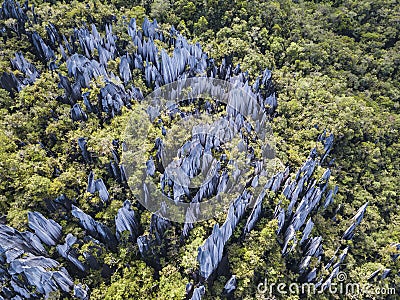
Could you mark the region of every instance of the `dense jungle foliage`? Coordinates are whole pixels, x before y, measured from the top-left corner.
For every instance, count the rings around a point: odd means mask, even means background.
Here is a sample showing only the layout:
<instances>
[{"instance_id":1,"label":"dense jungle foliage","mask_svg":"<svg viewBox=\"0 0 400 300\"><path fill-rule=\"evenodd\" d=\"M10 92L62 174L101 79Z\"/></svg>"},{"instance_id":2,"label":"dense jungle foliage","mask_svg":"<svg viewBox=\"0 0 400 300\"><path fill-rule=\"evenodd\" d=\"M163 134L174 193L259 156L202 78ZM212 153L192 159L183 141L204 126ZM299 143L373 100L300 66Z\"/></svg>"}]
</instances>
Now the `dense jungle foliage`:
<instances>
[{"instance_id":1,"label":"dense jungle foliage","mask_svg":"<svg viewBox=\"0 0 400 300\"><path fill-rule=\"evenodd\" d=\"M393 260L391 255L399 251L390 244L400 242L400 144L399 140L400 120L400 3L395 0L342 0L328 1L282 0L266 1L176 0L47 1L33 0L39 21L26 29L36 31L46 40L45 27L52 22L62 34L71 34L74 28L93 23L104 33L104 23L111 23L119 44L133 48L125 27L133 17L140 25L146 17L157 20L161 29L167 31L172 25L192 42L199 42L204 50L219 63L228 56L254 79L265 68L271 69L278 99L278 107L271 120L279 159L294 172L300 167L316 144L317 137L325 130L335 136L334 146L328 157L333 158L331 184L340 187L333 203L326 211L314 216L314 233L322 236L325 255L328 261L339 246L349 245L349 253L341 269L346 273L350 282L366 282L371 273L380 268L392 268L391 276L374 284L383 286L387 284L400 290L400 260ZM96 219L113 228L115 215L126 199L131 199L140 218L142 233L147 230L151 215L133 199L130 190L119 183L108 174L113 139L122 139L129 108L124 107L121 114L111 119L91 117L85 122L72 122L70 115L71 106L56 99L63 94L57 73L67 74L65 63L60 64L58 70L52 72L37 59L26 36L18 36L13 30L19 25L14 19L0 20L0 28L4 28L0 42L0 71L18 73L10 63L18 50L41 71L41 75L35 82L14 95L0 88L0 212L4 215L3 222L21 231L27 230L27 211L38 211L60 223L65 231L82 238L85 234L76 221L68 221L56 212L48 214L47 203L63 194ZM197 248L202 245L216 222L222 223L226 216L196 224L183 244L179 239L180 225L166 232L165 238L169 244L167 253L161 259L161 268L157 270L142 260L137 245L128 241L115 252L103 250L97 259L106 267L91 271L84 276L75 276L75 280L90 286L90 299L185 299L185 285L193 279L193 272L198 269ZM288 259L282 258L280 245L275 233L277 224L272 211L282 196L271 193L267 198L267 213L247 236L240 236L244 224L240 224L225 249L231 274L236 274L238 286L234 294L234 299L261 299L268 297L257 292L257 286L267 278L269 282L295 282L298 276ZM104 180L112 200L109 205L102 206L99 196L86 192L89 171ZM341 238L358 208L368 201L367 211L352 240L344 242ZM223 299L221 293L228 277L218 276L206 288L204 299ZM79 137L85 137L94 159L91 164L85 163L77 143ZM132 81L146 95L150 91L139 74ZM108 63L108 69L118 75L119 58ZM340 299L343 295L321 294L320 299ZM91 91L98 91L104 83L91 81ZM58 257L56 251L49 248L49 254ZM93 246L88 241L80 250ZM380 295L369 295L373 299L382 299ZM55 293L54 298L66 296ZM292 295L290 299L302 298Z\"/></svg>"}]
</instances>

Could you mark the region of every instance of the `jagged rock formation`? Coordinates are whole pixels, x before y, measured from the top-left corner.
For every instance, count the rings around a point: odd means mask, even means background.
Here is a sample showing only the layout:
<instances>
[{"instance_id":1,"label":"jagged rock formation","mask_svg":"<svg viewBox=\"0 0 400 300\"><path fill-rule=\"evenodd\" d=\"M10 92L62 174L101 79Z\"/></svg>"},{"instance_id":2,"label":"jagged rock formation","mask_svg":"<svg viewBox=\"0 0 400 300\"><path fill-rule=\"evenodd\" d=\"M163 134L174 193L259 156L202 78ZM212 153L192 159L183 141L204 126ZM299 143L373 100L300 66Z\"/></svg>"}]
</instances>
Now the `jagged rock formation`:
<instances>
[{"instance_id":1,"label":"jagged rock formation","mask_svg":"<svg viewBox=\"0 0 400 300\"><path fill-rule=\"evenodd\" d=\"M109 228L105 225L101 223L96 221L90 216L86 214L76 206L72 205L72 215L78 219L80 224L93 238L98 239L104 243L112 249L116 249L117 243L116 238Z\"/></svg>"},{"instance_id":2,"label":"jagged rock formation","mask_svg":"<svg viewBox=\"0 0 400 300\"><path fill-rule=\"evenodd\" d=\"M182 237L187 237L200 214L195 204L228 191L230 179L233 186L241 175L239 171L229 174L227 170L236 166L221 149L238 132L242 141L241 145L252 171L245 189L230 205L225 222L221 226L215 224L211 234L198 249L199 281L187 286L188 298L200 300L206 289L203 283L211 278L221 263L225 246L241 221L244 225L243 236L251 232L264 215L263 201L269 192L282 193L289 203L287 207L280 202L276 207L274 217L278 220L277 237L282 243L282 254L286 259L295 251L301 252L301 259L296 263L300 280L330 287L349 251L349 247L339 248L327 263L323 264L323 240L321 236L313 236L314 220L313 215L333 204L338 188L327 185L332 173L328 168L318 181L313 177L316 167L323 164L332 148L334 136L323 133L317 140L323 144L323 153L319 154L313 148L307 160L294 177L290 177L290 169L279 172L269 179L257 195L249 191L258 187L262 173L262 166L249 142L249 135L256 130L245 118L249 115L265 113L266 118L271 118L277 106L277 98L272 82L272 72L265 68L250 86L249 74L242 71L240 65L233 66L229 57L224 58L220 66L203 51L199 43L192 44L173 27L167 32L160 30L156 21L150 22L146 17L140 30L134 18L128 22L127 32L136 49L130 53L118 43L111 24L104 24L105 32L102 36L95 25L74 29L70 36L62 35L51 22L46 27L47 38L27 28L26 24L38 22L32 5L32 20L27 16L28 5L23 9L14 0L5 0L2 5L0 18L17 20L13 29L19 36L29 39L37 57L45 67L58 74L59 86L63 93L57 100L70 106L70 116L76 126L94 117L106 122L122 112L123 107L130 108L134 102L144 100L143 92L134 84L134 74L140 74L146 86L151 90L176 81L199 76L224 80L238 86L251 96L256 102L245 102L238 96L231 98L221 117L211 125L194 127L191 138L178 151L177 159L163 169L160 162L165 154L164 142L170 133L166 124L160 123L161 135L154 140L154 153L146 158L146 175L160 183L162 193L177 203L186 200L193 205L193 209L187 211ZM89 269L100 269L99 264L91 251L82 250L85 262L79 256L80 240L69 232L64 232L59 224L38 212L29 212L27 225L35 232L21 232L0 223L0 281L3 287L1 296L7 298L39 298L57 290L81 299L88 299L90 292L87 286L76 284L70 274L78 270L83 277ZM95 253L104 247L116 252L126 233L130 243L137 243L141 258L158 271L160 267L160 257L166 254L167 231L176 225L156 214L152 215L148 233L144 235L132 203L126 200L115 216L115 232L112 224L108 227L77 207L75 202L62 195L47 205L50 211L62 210L67 221L78 220L86 235L82 240L92 242ZM18 74L4 72L0 78L0 85L13 97L26 86L34 83L44 73L18 51L10 64ZM188 102L197 106L191 113L176 104L168 106L168 115L171 121L177 116L183 117L200 112L217 116L219 107L211 101L199 104L189 97ZM124 143L114 140L111 159L108 166L110 176L123 186L128 180L117 150ZM97 192L104 206L110 205L113 197L106 188L107 178L95 180L94 171L89 172L87 191L92 194ZM85 164L91 171L96 158L87 148L87 137L79 137L77 143ZM211 170L213 175L194 192L185 185L177 184ZM352 238L366 211L368 201L358 211L342 238L347 240ZM233 295L237 285L236 275L229 274L230 278L225 284L223 292L229 296ZM57 250L55 258L67 262L68 271L49 255L42 243ZM386 278L391 274L390 268L376 270L369 279ZM160 112L149 107L147 113L152 121L161 123ZM110 71L109 62L119 58L118 75ZM91 86L96 79L105 83L96 94ZM181 178L174 178L174 171L179 168L185 171ZM171 46L170 56L165 49L159 49L160 42ZM309 267L312 258L321 261L316 267ZM219 152L219 158L208 159L213 153ZM323 269L331 273L327 276L321 275ZM395 261L400 254L394 252L392 257ZM266 125L263 118L256 126ZM62 63L68 71L62 74ZM296 237L300 231L301 241ZM397 243L395 247L399 252L400 247ZM65 243L61 242L64 233Z\"/></svg>"},{"instance_id":3,"label":"jagged rock formation","mask_svg":"<svg viewBox=\"0 0 400 300\"><path fill-rule=\"evenodd\" d=\"M28 212L28 225L31 229L35 231L35 233L40 239L44 243L49 246L53 246L57 244L62 235L62 227L58 223L53 220L49 220L44 217L41 213L37 212Z\"/></svg>"}]
</instances>

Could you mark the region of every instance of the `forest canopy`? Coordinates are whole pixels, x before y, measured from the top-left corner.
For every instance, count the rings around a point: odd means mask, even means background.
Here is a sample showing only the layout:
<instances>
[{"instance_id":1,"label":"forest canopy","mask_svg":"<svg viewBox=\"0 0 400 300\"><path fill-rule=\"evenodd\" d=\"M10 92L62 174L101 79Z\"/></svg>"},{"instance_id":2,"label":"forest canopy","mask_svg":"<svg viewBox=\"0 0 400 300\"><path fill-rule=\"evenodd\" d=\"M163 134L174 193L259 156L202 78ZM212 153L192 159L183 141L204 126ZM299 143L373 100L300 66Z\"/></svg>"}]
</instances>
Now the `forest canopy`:
<instances>
[{"instance_id":1,"label":"forest canopy","mask_svg":"<svg viewBox=\"0 0 400 300\"><path fill-rule=\"evenodd\" d=\"M128 299L263 299L269 297L256 289L260 283L327 282L337 282L338 266L349 282L399 289L400 219L399 199L400 59L400 4L396 0L320 1L289 0L269 1L162 0L128 1L31 1L24 3L4 0L0 13L0 243L1 298L9 299L33 298ZM140 123L142 116L133 114L142 100L154 90L174 80L202 76L239 81L256 95L272 129L277 157L281 165L254 210L241 203L248 201L246 193L234 198L231 211L191 226L170 222L147 211L129 187L121 159L124 146L124 131L129 121ZM149 143L142 144L148 173L158 185L163 175L159 163L162 145L177 118L161 113L158 121L152 124ZM178 114L205 113L225 117L219 102L210 102L177 107ZM53 287L38 282L20 270L28 267L54 279ZM205 248L219 253L211 271L202 265L202 257L208 257ZM340 299L345 296L327 292L317 295L321 299ZM245 188L268 185L258 177ZM216 249L209 240L224 239L221 248ZM214 140L213 153L223 152ZM310 204L317 193L322 202ZM184 57L181 70L175 57ZM299 299L308 295L294 294L291 299ZM223 223L233 227L227 235ZM276 293L274 297L285 299L287 295ZM373 293L368 295L371 299L382 299ZM7 244L15 236L15 244Z\"/></svg>"}]
</instances>

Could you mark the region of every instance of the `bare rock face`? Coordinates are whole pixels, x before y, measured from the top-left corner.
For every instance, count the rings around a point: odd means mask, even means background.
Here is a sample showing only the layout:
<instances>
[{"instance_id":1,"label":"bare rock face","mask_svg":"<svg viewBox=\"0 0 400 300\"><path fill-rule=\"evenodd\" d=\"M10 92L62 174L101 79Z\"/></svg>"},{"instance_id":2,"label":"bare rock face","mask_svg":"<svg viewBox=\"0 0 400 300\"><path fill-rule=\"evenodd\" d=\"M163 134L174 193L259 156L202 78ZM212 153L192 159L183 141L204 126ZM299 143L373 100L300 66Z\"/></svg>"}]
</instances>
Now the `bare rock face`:
<instances>
[{"instance_id":1,"label":"bare rock face","mask_svg":"<svg viewBox=\"0 0 400 300\"><path fill-rule=\"evenodd\" d=\"M93 237L100 240L112 249L115 250L117 245L117 241L114 235L109 228L105 225L101 223L96 221L90 216L86 214L76 206L72 205L72 215L76 217L79 221L80 225Z\"/></svg>"},{"instance_id":2,"label":"bare rock face","mask_svg":"<svg viewBox=\"0 0 400 300\"><path fill-rule=\"evenodd\" d=\"M126 200L123 205L118 211L116 218L115 216L116 231L116 235L118 240L121 240L121 236L124 231L128 231L129 233L129 238L132 240L136 240L139 230L138 225L139 227L138 222L136 219L134 210L131 207L131 202L128 200Z\"/></svg>"},{"instance_id":3,"label":"bare rock face","mask_svg":"<svg viewBox=\"0 0 400 300\"><path fill-rule=\"evenodd\" d=\"M60 239L62 235L62 227L58 223L53 220L45 218L41 213L37 212L28 212L28 225L31 229L35 231L35 233L40 239L44 243L49 246L55 246Z\"/></svg>"}]
</instances>

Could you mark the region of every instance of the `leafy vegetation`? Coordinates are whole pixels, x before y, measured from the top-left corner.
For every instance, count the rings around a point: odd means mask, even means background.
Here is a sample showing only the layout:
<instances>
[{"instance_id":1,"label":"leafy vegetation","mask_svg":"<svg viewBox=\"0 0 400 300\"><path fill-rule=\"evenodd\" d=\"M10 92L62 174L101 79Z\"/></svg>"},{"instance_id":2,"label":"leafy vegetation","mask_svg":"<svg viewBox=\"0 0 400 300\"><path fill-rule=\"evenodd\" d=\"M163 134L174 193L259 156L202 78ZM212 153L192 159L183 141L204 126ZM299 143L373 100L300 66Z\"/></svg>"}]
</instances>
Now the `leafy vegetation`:
<instances>
[{"instance_id":1,"label":"leafy vegetation","mask_svg":"<svg viewBox=\"0 0 400 300\"><path fill-rule=\"evenodd\" d=\"M161 28L167 30L172 25L194 42L200 42L205 50L218 62L228 55L254 78L265 68L271 68L278 96L278 107L272 122L279 159L294 170L306 159L319 134L325 129L335 135L334 149L329 156L336 159L331 168L339 191L331 208L319 218L314 230L323 237L325 254L328 258L341 243L348 243L350 249L344 269L351 282L365 282L370 274L381 266L392 269L393 274L398 274L400 263L389 258L394 249L389 244L399 242L400 123L400 4L394 0L293 1L289 0L260 1L170 0L138 1L35 1L36 13L41 22L31 26L45 38L45 26L52 22L62 33L72 33L73 27L93 23L103 30L105 21L112 23L114 32L119 38L118 43L134 48L124 27L133 16L140 25L145 16L158 19ZM55 71L50 71L36 59L29 41L13 32L14 20L0 20L0 28L5 27L0 45L0 71L18 73L9 63L17 51L22 51L41 71L41 77L13 97L0 88L0 209L7 217L7 224L21 230L27 227L27 210L47 211L46 202L64 194L86 212L113 228L115 214L125 199L132 199L131 192L111 177L108 172L113 139L122 140L128 113L126 108L111 120L93 117L82 123L71 122L69 105L57 99L62 93L56 71L67 77L65 62ZM101 252L98 259L109 267L109 275L94 270L80 280L91 287L91 299L184 299L186 283L194 280L193 274L197 267L197 249L210 233L215 220L198 223L182 246L179 240L178 227L168 232L168 238L171 242L166 256L161 259L161 271L145 264L141 258L136 244L128 242L116 253ZM235 296L239 299L253 299L257 297L257 285L267 277L270 282L293 282L297 275L287 265L280 254L280 246L275 236L276 225L270 212L245 239L236 238L226 246L231 272L237 276L238 286ZM91 170L105 181L111 196L111 205L102 208L99 197L86 193L87 177ZM352 241L344 242L339 240L358 208L369 200L368 210ZM220 299L223 286L228 278L219 277L207 290L206 299ZM77 144L78 137L85 137L94 159L90 165L84 162ZM142 228L147 228L151 216L136 202L135 210L140 212ZM65 222L64 227L82 239L85 234L75 222ZM138 75L133 80L145 95L149 90ZM399 288L400 277L392 275L389 281ZM91 90L100 90L102 82L91 82ZM279 201L278 196L271 195L270 210ZM117 70L119 62L109 62L109 68ZM58 212L52 212L51 218L58 219ZM340 295L319 295L328 298ZM336 219L331 219L339 207Z\"/></svg>"}]
</instances>

